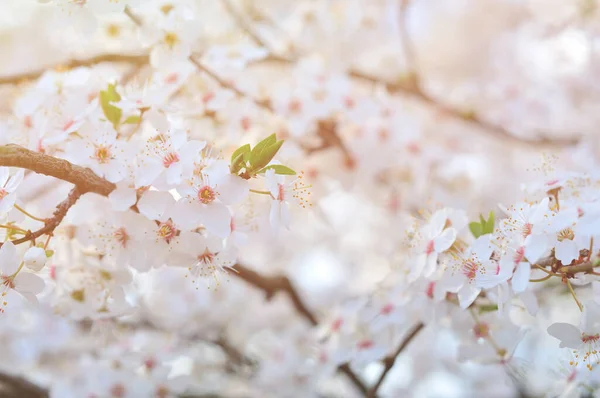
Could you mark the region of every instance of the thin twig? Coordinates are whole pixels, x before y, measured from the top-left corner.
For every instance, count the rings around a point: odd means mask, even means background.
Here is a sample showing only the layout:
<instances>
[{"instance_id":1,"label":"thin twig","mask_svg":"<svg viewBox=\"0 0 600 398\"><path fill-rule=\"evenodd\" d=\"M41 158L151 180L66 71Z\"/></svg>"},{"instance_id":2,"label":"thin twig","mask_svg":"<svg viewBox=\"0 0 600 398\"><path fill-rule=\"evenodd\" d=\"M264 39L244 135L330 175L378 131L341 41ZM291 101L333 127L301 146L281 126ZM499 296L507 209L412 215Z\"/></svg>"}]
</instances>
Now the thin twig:
<instances>
[{"instance_id":1,"label":"thin twig","mask_svg":"<svg viewBox=\"0 0 600 398\"><path fill-rule=\"evenodd\" d=\"M387 375L392 369L397 358L424 327L424 323L419 323L413 327L413 328L404 339L392 355L388 357L384 360L384 368L379 378L373 387L369 391L367 397L370 398L375 398L380 387L384 381Z\"/></svg>"},{"instance_id":2,"label":"thin twig","mask_svg":"<svg viewBox=\"0 0 600 398\"><path fill-rule=\"evenodd\" d=\"M566 282L568 286L570 292L576 303L581 311L583 311L583 307L579 300L578 299L572 286L569 280L567 278Z\"/></svg>"}]
</instances>

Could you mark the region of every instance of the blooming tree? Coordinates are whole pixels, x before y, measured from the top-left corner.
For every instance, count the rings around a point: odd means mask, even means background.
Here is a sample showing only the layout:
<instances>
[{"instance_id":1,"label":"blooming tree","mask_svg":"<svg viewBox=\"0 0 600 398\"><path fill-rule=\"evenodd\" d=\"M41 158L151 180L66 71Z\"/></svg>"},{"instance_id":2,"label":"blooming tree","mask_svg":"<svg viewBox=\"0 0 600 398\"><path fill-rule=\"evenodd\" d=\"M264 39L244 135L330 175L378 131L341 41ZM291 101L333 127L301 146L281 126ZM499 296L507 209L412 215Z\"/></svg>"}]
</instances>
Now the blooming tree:
<instances>
[{"instance_id":1,"label":"blooming tree","mask_svg":"<svg viewBox=\"0 0 600 398\"><path fill-rule=\"evenodd\" d=\"M0 92L0 335L4 348L0 357L0 392L13 397L339 397L600 396L600 176L597 172L597 35L600 19L596 1L424 0L239 1L229 0L6 0L0 4Z\"/></svg>"}]
</instances>

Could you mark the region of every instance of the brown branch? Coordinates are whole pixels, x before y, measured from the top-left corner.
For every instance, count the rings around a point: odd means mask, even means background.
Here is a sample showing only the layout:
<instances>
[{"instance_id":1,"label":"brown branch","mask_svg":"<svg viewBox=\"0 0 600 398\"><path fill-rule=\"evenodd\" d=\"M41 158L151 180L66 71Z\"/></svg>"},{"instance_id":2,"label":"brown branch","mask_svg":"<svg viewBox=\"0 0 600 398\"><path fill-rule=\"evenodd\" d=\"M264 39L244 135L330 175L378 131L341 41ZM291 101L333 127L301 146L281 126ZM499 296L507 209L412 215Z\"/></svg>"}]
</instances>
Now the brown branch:
<instances>
[{"instance_id":1,"label":"brown branch","mask_svg":"<svg viewBox=\"0 0 600 398\"><path fill-rule=\"evenodd\" d=\"M415 326L403 340L396 350L391 356L387 357L384 361L384 368L379 378L376 383L369 391L367 397L370 398L376 398L378 390L382 384L390 370L392 369L397 358L424 327L424 323L420 323Z\"/></svg>"},{"instance_id":2,"label":"brown branch","mask_svg":"<svg viewBox=\"0 0 600 398\"><path fill-rule=\"evenodd\" d=\"M76 185L70 192L67 198L58 204L51 218L46 219L43 227L36 231L27 233L24 237L10 241L16 245L31 241L35 241L37 238L47 234L52 234L57 227L59 226L69 210L83 194ZM0 241L0 247L3 245Z\"/></svg>"},{"instance_id":3,"label":"brown branch","mask_svg":"<svg viewBox=\"0 0 600 398\"><path fill-rule=\"evenodd\" d=\"M101 54L90 58L82 59L74 59L58 65L44 67L37 70L20 74L5 76L0 76L0 84L17 84L36 79L49 69L58 69L65 68L69 69L84 66L92 66L103 62L124 63L139 65L142 65L148 63L148 55L135 55L113 54Z\"/></svg>"},{"instance_id":4,"label":"brown branch","mask_svg":"<svg viewBox=\"0 0 600 398\"><path fill-rule=\"evenodd\" d=\"M586 262L581 264L570 266L565 266L561 267L558 271L565 274L572 275L578 273L585 273L592 272L595 267L600 265L596 263L592 262Z\"/></svg>"},{"instance_id":5,"label":"brown branch","mask_svg":"<svg viewBox=\"0 0 600 398\"><path fill-rule=\"evenodd\" d=\"M4 373L0 373L0 396L7 398L48 398L49 394L47 390L36 385L28 381L21 377Z\"/></svg>"},{"instance_id":6,"label":"brown branch","mask_svg":"<svg viewBox=\"0 0 600 398\"><path fill-rule=\"evenodd\" d=\"M116 185L96 175L92 170L75 165L65 160L30 150L15 144L8 144L10 145L0 146L0 166L16 167L30 170L42 174L54 177L61 180L69 182L77 186L81 194L91 192L106 196L115 189Z\"/></svg>"}]
</instances>

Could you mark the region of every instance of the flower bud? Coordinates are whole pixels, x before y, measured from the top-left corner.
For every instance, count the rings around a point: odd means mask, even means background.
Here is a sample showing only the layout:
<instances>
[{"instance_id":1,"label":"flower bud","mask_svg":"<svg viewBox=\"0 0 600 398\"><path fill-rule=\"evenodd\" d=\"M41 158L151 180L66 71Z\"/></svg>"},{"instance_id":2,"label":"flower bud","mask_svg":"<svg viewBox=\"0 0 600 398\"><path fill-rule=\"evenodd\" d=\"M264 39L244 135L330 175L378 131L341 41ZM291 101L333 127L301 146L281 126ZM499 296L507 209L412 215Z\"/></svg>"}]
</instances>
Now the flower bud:
<instances>
[{"instance_id":1,"label":"flower bud","mask_svg":"<svg viewBox=\"0 0 600 398\"><path fill-rule=\"evenodd\" d=\"M44 266L46 262L47 258L46 253L44 249L39 247L30 247L25 254L23 260L26 267L34 271L40 271Z\"/></svg>"}]
</instances>

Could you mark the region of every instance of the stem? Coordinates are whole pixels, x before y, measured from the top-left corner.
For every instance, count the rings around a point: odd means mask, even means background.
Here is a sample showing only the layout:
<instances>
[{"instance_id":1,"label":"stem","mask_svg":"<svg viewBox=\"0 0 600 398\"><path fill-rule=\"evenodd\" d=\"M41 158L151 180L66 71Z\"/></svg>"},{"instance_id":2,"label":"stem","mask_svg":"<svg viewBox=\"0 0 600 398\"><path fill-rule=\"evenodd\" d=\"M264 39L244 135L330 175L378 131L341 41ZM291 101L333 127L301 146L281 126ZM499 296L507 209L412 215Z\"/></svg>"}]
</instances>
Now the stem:
<instances>
[{"instance_id":1,"label":"stem","mask_svg":"<svg viewBox=\"0 0 600 398\"><path fill-rule=\"evenodd\" d=\"M397 358L424 327L424 323L417 323L408 334L402 341L398 347L391 356L384 359L384 363L385 367L376 383L369 391L367 395L368 398L375 398L380 387L381 386L390 370L392 369Z\"/></svg>"},{"instance_id":2,"label":"stem","mask_svg":"<svg viewBox=\"0 0 600 398\"><path fill-rule=\"evenodd\" d=\"M45 219L42 219L34 216L18 205L14 203L14 207L21 212L32 219L41 222L45 222Z\"/></svg>"},{"instance_id":3,"label":"stem","mask_svg":"<svg viewBox=\"0 0 600 398\"><path fill-rule=\"evenodd\" d=\"M581 311L583 311L583 307L581 303L579 301L571 284L569 280L567 278L566 282L568 286L570 292L576 303Z\"/></svg>"},{"instance_id":4,"label":"stem","mask_svg":"<svg viewBox=\"0 0 600 398\"><path fill-rule=\"evenodd\" d=\"M559 276L559 275L550 271L549 271L537 264L534 264L533 266L538 269L546 273L551 276Z\"/></svg>"},{"instance_id":5,"label":"stem","mask_svg":"<svg viewBox=\"0 0 600 398\"><path fill-rule=\"evenodd\" d=\"M249 189L249 191L254 193L266 195L270 195L272 194L268 191L264 191L260 190Z\"/></svg>"},{"instance_id":6,"label":"stem","mask_svg":"<svg viewBox=\"0 0 600 398\"><path fill-rule=\"evenodd\" d=\"M25 234L27 233L27 231L21 228L14 226L10 225L0 224L0 228L9 229L7 230L12 230Z\"/></svg>"},{"instance_id":7,"label":"stem","mask_svg":"<svg viewBox=\"0 0 600 398\"><path fill-rule=\"evenodd\" d=\"M529 282L542 282L547 280L554 276L555 275L548 275L542 278L536 279L530 279Z\"/></svg>"}]
</instances>

